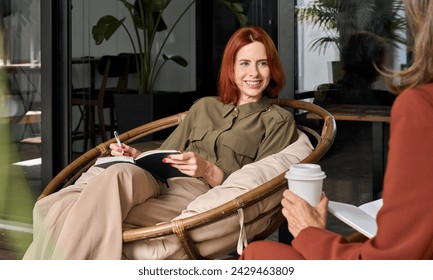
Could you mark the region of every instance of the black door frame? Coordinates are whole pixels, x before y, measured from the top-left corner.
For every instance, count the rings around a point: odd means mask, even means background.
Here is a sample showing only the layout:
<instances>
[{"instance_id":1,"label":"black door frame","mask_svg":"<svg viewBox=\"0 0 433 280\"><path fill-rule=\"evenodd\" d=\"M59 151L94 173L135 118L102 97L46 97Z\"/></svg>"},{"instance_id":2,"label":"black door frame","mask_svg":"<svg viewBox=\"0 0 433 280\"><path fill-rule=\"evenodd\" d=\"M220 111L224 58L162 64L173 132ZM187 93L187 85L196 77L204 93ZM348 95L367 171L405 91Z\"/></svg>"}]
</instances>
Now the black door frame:
<instances>
[{"instance_id":1,"label":"black door frame","mask_svg":"<svg viewBox=\"0 0 433 280\"><path fill-rule=\"evenodd\" d=\"M51 179L67 165L70 159L69 152L70 131L69 130L70 116L69 112L70 70L70 14L71 0L60 1L50 0L42 0L41 5L41 72L42 124L42 157L41 180L41 188L48 184Z\"/></svg>"}]
</instances>

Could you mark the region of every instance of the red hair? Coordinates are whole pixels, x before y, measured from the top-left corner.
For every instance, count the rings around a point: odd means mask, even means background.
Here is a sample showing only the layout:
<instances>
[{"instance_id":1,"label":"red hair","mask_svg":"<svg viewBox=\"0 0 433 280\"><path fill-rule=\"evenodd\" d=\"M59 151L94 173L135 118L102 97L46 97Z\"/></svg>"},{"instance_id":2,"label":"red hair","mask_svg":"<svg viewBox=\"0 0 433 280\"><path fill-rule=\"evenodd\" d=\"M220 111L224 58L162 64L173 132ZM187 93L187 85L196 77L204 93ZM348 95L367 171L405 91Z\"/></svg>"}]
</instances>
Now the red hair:
<instances>
[{"instance_id":1,"label":"red hair","mask_svg":"<svg viewBox=\"0 0 433 280\"><path fill-rule=\"evenodd\" d=\"M270 97L276 97L283 87L285 82L285 78L284 73L278 53L274 43L268 34L261 27L250 26L252 27L244 27L239 29L232 35L225 48L222 60L218 81L218 94L222 102L226 104L232 103L235 104L238 100L240 92L235 82L234 75L234 68L236 56L239 50L246 45L256 42L260 42L264 44L266 50L267 60L271 75L271 80L265 91L269 94Z\"/></svg>"}]
</instances>

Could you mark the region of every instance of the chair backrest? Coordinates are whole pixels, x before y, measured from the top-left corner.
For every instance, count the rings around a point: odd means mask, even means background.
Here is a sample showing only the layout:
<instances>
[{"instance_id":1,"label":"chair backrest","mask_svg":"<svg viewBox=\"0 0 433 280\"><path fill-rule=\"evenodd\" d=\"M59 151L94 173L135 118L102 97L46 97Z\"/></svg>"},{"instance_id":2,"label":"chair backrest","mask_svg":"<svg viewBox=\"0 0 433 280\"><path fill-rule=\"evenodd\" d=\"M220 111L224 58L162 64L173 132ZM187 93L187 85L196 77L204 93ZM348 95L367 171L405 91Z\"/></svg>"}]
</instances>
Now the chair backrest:
<instances>
[{"instance_id":1,"label":"chair backrest","mask_svg":"<svg viewBox=\"0 0 433 280\"><path fill-rule=\"evenodd\" d=\"M191 259L203 259L189 233L193 230L222 220L232 215L236 215L240 209L245 209L287 188L287 182L283 173L273 179L236 198L213 209L187 218L167 222L150 227L125 230L123 234L124 242L131 242L137 240L149 239L171 235L177 236L185 251ZM313 152L301 162L317 163L325 154L331 146L336 136L336 125L333 116L321 107L307 102L296 100L285 100L277 99L270 102L288 108L293 108L313 112L319 115L323 121L323 126L320 133L307 127L297 126L303 131L314 136L318 140ZM71 184L86 170L94 163L97 157L109 155L109 145L116 142L114 138L93 148L74 161L58 174L47 186L39 197L39 199L46 196L64 186ZM142 137L164 129L178 125L187 116L185 112L148 123L124 133L119 136L121 141L128 144ZM264 213L252 222L262 219L269 220L268 226L253 238L256 239L265 239L277 229L282 222L281 206L278 202L271 210Z\"/></svg>"},{"instance_id":2,"label":"chair backrest","mask_svg":"<svg viewBox=\"0 0 433 280\"><path fill-rule=\"evenodd\" d=\"M100 89L107 89L108 78L118 78L117 82L116 91L119 92L125 92L127 88L128 84L130 57L126 55L106 55L101 57L97 65L97 72L103 77L101 83Z\"/></svg>"},{"instance_id":3,"label":"chair backrest","mask_svg":"<svg viewBox=\"0 0 433 280\"><path fill-rule=\"evenodd\" d=\"M128 56L129 58L129 73L132 74L137 73L137 66L138 58L138 54L132 53L119 53L119 56Z\"/></svg>"}]
</instances>

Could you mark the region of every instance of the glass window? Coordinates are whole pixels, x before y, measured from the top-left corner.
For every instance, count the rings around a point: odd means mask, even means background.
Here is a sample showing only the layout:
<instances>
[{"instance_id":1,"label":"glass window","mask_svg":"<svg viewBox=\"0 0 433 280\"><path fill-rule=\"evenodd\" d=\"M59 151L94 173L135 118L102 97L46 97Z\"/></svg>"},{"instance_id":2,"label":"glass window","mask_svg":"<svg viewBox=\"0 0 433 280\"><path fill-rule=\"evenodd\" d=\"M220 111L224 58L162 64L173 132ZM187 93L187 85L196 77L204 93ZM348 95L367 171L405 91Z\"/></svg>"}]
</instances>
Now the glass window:
<instances>
[{"instance_id":1,"label":"glass window","mask_svg":"<svg viewBox=\"0 0 433 280\"><path fill-rule=\"evenodd\" d=\"M406 64L406 57L404 15L401 0L370 0L366 1L346 0L335 1L309 0L298 0L298 26L297 30L298 36L298 90L301 92L315 89L320 85L328 83L342 85L349 87L365 87L381 89L385 89L383 78L374 69L372 62L379 64L383 63L389 68L397 69Z\"/></svg>"},{"instance_id":2,"label":"glass window","mask_svg":"<svg viewBox=\"0 0 433 280\"><path fill-rule=\"evenodd\" d=\"M1 18L0 26L0 156L0 229L5 236L10 238L8 229L16 233L31 233L32 208L41 189L41 169L42 165L41 152L41 114L41 33L40 0L1 0L0 5ZM19 246L24 246L31 238L31 234L25 235L26 241L18 239L23 242Z\"/></svg>"}]
</instances>

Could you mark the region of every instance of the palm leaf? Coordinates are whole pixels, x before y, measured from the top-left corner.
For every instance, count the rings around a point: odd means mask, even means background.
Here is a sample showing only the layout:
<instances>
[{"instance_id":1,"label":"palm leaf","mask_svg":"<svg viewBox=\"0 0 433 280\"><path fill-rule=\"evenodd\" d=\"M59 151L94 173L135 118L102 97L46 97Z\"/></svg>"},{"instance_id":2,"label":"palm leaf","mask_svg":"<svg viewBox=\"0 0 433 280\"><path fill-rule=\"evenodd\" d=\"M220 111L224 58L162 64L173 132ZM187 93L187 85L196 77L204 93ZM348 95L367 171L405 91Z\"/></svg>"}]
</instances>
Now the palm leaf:
<instances>
[{"instance_id":1,"label":"palm leaf","mask_svg":"<svg viewBox=\"0 0 433 280\"><path fill-rule=\"evenodd\" d=\"M321 28L328 34L333 34L313 40L310 50L322 52L326 50L330 45L335 44L340 51L342 46L353 34L359 32L371 32L381 37L387 42L395 46L399 43L404 43L405 39L402 35L406 25L405 20L400 14L403 9L402 0L365 0L361 1L355 0L316 0L306 5L296 7L296 13L297 19L301 22L307 22L311 23L313 27ZM338 39L334 34L338 34Z\"/></svg>"}]
</instances>

